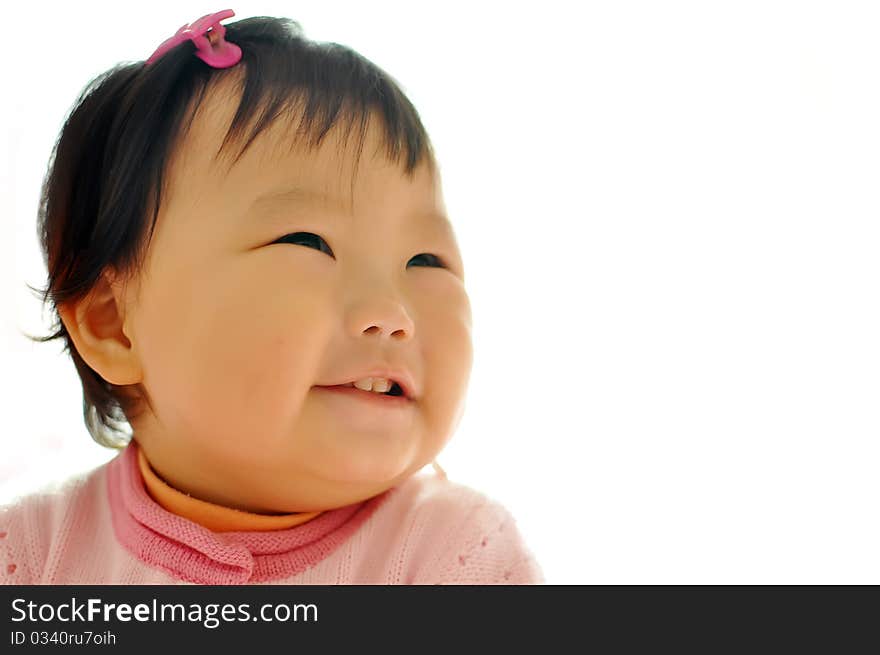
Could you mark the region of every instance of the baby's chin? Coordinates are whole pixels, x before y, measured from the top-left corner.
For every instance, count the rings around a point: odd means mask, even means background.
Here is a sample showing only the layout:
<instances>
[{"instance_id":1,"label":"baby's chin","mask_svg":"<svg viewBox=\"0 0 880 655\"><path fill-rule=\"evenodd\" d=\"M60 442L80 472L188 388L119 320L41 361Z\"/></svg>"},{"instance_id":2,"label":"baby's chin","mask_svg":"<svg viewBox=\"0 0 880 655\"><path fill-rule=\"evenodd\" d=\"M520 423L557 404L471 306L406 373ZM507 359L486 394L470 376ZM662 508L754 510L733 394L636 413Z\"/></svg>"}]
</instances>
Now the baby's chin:
<instances>
[{"instance_id":1,"label":"baby's chin","mask_svg":"<svg viewBox=\"0 0 880 655\"><path fill-rule=\"evenodd\" d=\"M408 429L386 433L360 432L308 425L303 423L291 443L291 452L285 455L287 464L279 464L278 476L291 475L308 479L331 495L351 497L379 493L399 483L430 462L435 454L433 440L427 438L428 432L418 421Z\"/></svg>"}]
</instances>

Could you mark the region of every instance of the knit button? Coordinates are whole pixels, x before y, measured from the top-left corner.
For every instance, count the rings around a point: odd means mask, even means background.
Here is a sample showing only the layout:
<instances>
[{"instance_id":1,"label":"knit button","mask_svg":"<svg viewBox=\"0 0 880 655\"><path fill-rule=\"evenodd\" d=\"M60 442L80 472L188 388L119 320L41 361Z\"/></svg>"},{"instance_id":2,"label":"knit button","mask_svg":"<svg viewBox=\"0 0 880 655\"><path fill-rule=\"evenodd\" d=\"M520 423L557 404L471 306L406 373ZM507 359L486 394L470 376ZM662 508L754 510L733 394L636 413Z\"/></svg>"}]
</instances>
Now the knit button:
<instances>
[{"instance_id":1,"label":"knit button","mask_svg":"<svg viewBox=\"0 0 880 655\"><path fill-rule=\"evenodd\" d=\"M0 539L4 538L6 537L8 533L5 531L0 531Z\"/></svg>"},{"instance_id":2,"label":"knit button","mask_svg":"<svg viewBox=\"0 0 880 655\"><path fill-rule=\"evenodd\" d=\"M17 568L15 564L8 564L6 570L7 570L7 574L13 574Z\"/></svg>"}]
</instances>

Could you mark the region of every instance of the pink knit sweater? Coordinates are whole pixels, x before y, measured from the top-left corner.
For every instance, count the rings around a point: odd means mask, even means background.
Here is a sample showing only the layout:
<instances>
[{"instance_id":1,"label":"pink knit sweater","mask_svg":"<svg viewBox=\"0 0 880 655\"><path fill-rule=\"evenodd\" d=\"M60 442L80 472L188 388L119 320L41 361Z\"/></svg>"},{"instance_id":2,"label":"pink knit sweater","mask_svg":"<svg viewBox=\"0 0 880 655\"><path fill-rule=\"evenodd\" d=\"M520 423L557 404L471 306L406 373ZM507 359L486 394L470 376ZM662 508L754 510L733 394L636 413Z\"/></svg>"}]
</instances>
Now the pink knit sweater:
<instances>
[{"instance_id":1,"label":"pink knit sweater","mask_svg":"<svg viewBox=\"0 0 880 655\"><path fill-rule=\"evenodd\" d=\"M281 531L215 532L164 509L146 492L133 442L111 461L87 473L22 498L0 509L0 584L308 584L543 584L542 572L505 507L478 492L433 473L419 473L402 484L364 502L328 511L305 523Z\"/></svg>"}]
</instances>

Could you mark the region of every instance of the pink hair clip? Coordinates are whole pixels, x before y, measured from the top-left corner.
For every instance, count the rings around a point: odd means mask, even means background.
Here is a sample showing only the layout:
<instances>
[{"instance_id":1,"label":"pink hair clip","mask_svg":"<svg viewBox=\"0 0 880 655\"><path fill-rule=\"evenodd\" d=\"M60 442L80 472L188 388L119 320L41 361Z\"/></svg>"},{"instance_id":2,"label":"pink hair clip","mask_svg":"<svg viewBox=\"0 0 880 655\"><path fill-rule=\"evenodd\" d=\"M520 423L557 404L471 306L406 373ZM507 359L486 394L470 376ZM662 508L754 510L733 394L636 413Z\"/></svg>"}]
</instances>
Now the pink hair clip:
<instances>
[{"instance_id":1,"label":"pink hair clip","mask_svg":"<svg viewBox=\"0 0 880 655\"><path fill-rule=\"evenodd\" d=\"M220 25L220 21L235 15L231 9L203 16L191 24L182 26L173 36L162 43L145 63L150 65L160 58L170 50L187 40L192 40L197 48L196 56L214 68L228 68L239 62L242 56L241 49L236 45L225 40L225 27Z\"/></svg>"}]
</instances>

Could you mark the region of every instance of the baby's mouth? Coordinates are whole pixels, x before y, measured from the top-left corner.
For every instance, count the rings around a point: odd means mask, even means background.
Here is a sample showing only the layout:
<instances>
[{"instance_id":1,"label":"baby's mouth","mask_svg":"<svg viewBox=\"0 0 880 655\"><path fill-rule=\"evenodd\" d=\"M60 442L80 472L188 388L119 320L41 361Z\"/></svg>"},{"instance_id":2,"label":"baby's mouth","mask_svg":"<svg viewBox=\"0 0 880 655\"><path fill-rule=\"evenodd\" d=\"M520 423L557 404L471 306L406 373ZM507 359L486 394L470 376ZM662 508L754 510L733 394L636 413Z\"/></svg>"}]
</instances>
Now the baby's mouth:
<instances>
[{"instance_id":1,"label":"baby's mouth","mask_svg":"<svg viewBox=\"0 0 880 655\"><path fill-rule=\"evenodd\" d=\"M367 391L363 389L359 389L353 382L342 385L336 385L337 387L346 388L352 388L368 393L382 395L386 395L394 397L399 397L404 396L403 390L397 382L393 382L389 390L384 392L372 391Z\"/></svg>"},{"instance_id":2,"label":"baby's mouth","mask_svg":"<svg viewBox=\"0 0 880 655\"><path fill-rule=\"evenodd\" d=\"M403 394L402 390L396 394L392 393L393 388L386 392L365 391L356 387L352 384L345 385L325 386L319 386L315 388L327 391L339 396L362 400L373 404L378 407L404 406L409 404L412 401Z\"/></svg>"}]
</instances>

